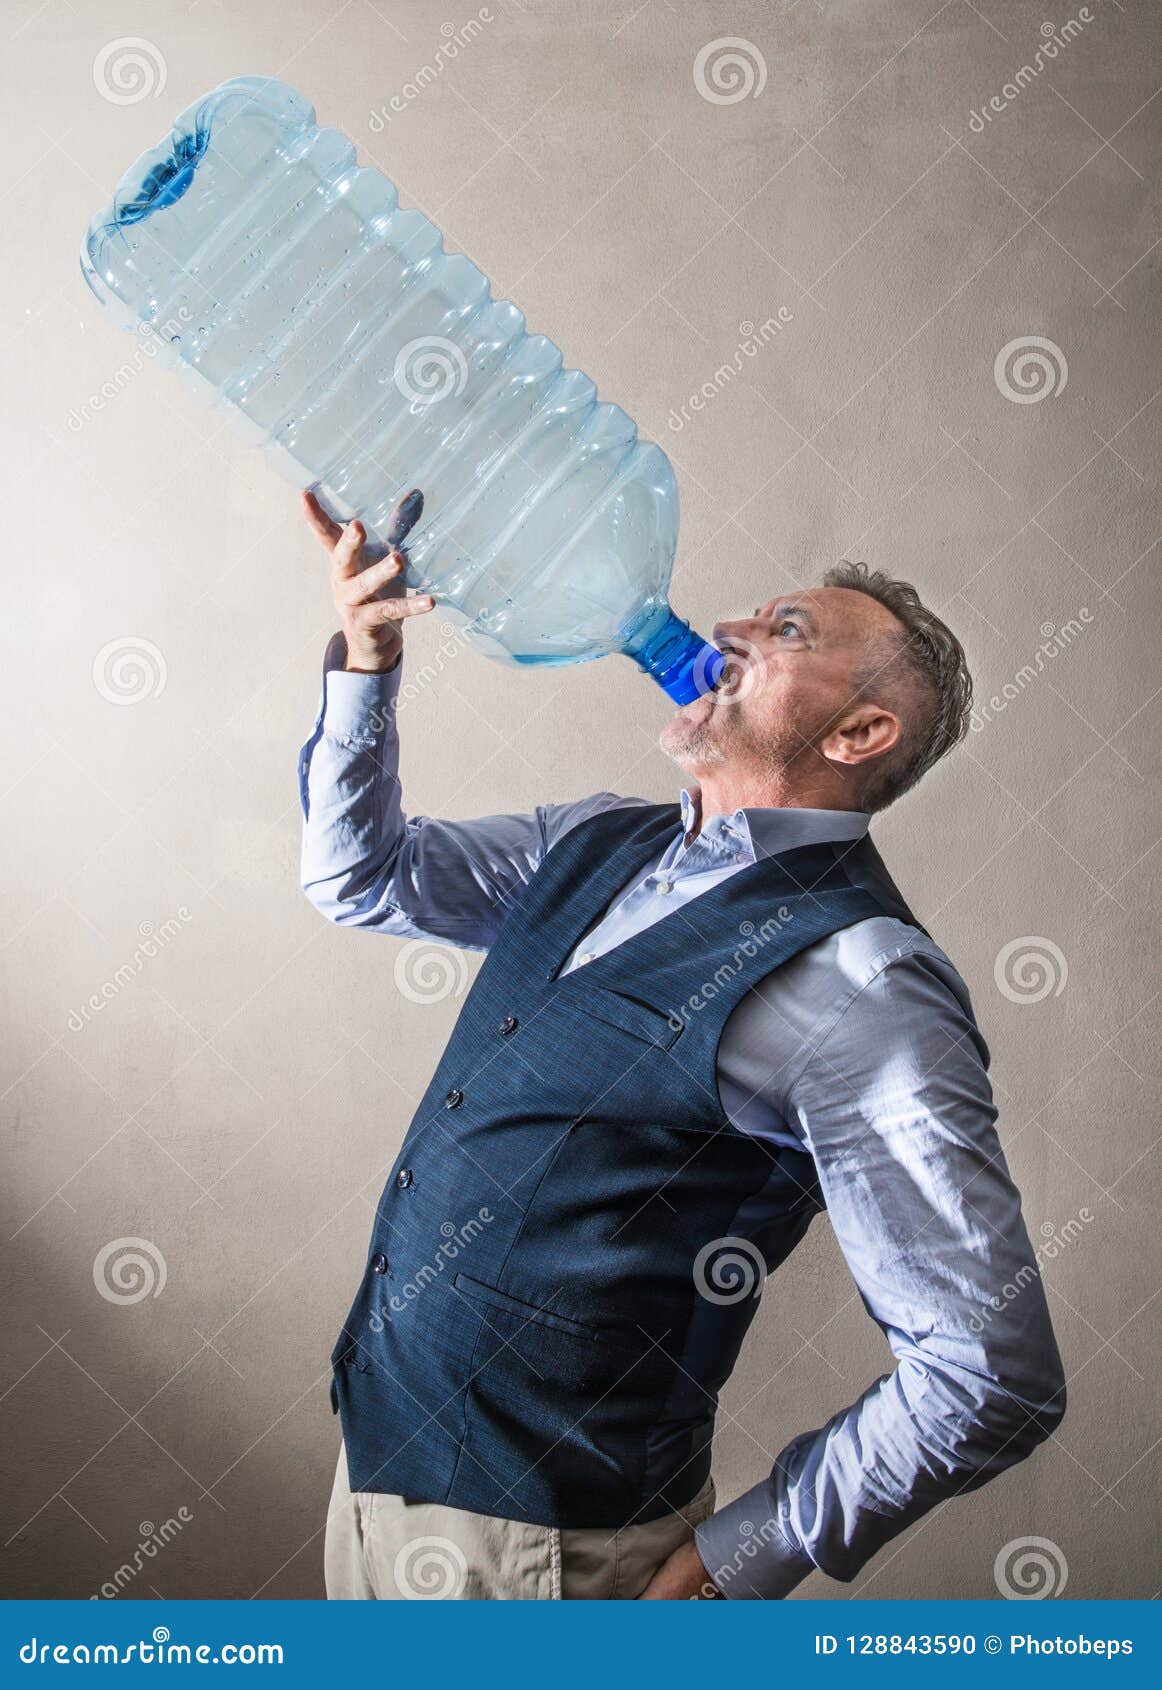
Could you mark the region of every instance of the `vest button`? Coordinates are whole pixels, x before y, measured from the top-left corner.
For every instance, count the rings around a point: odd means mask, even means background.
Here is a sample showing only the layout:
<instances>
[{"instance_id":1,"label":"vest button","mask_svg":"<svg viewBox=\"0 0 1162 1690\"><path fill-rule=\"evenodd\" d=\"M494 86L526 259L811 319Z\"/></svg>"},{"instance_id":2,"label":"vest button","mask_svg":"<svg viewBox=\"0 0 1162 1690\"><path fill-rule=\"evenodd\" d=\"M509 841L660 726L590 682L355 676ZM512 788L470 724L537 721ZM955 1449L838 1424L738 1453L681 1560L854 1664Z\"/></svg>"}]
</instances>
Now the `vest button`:
<instances>
[{"instance_id":1,"label":"vest button","mask_svg":"<svg viewBox=\"0 0 1162 1690\"><path fill-rule=\"evenodd\" d=\"M498 1025L498 1031L501 1036L508 1036L517 1029L518 1022L515 1017L508 1015L503 1018Z\"/></svg>"},{"instance_id":2,"label":"vest button","mask_svg":"<svg viewBox=\"0 0 1162 1690\"><path fill-rule=\"evenodd\" d=\"M412 1172L408 1167L400 1170L397 1175L396 1184L399 1189L406 1189L412 1186L414 1182L414 1177Z\"/></svg>"},{"instance_id":3,"label":"vest button","mask_svg":"<svg viewBox=\"0 0 1162 1690\"><path fill-rule=\"evenodd\" d=\"M377 1253L372 1257L370 1265L372 1272L378 1274L382 1274L386 1273L388 1266L388 1261L385 1255L381 1253Z\"/></svg>"},{"instance_id":4,"label":"vest button","mask_svg":"<svg viewBox=\"0 0 1162 1690\"><path fill-rule=\"evenodd\" d=\"M443 1101L445 1109L453 1109L459 1107L463 1100L463 1092L457 1088L452 1088L446 1095Z\"/></svg>"}]
</instances>

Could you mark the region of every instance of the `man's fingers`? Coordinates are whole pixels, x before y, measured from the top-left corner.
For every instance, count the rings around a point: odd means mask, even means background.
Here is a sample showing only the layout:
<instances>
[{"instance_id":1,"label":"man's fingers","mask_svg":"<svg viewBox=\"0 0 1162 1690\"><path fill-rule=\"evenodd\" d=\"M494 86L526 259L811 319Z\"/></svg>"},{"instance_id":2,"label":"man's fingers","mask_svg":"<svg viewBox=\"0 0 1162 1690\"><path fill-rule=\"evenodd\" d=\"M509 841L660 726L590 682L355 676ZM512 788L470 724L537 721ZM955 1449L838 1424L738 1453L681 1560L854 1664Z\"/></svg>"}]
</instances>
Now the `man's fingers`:
<instances>
[{"instance_id":1,"label":"man's fingers","mask_svg":"<svg viewBox=\"0 0 1162 1690\"><path fill-rule=\"evenodd\" d=\"M361 524L353 520L344 526L332 551L332 574L337 581L344 581L354 577L359 573L358 561L365 539L365 532Z\"/></svg>"},{"instance_id":2,"label":"man's fingers","mask_svg":"<svg viewBox=\"0 0 1162 1690\"><path fill-rule=\"evenodd\" d=\"M388 622L400 621L429 612L436 606L434 597L420 595L408 598L389 599L358 607L354 612L352 620L361 628L370 629Z\"/></svg>"},{"instance_id":3,"label":"man's fingers","mask_svg":"<svg viewBox=\"0 0 1162 1690\"><path fill-rule=\"evenodd\" d=\"M337 523L326 513L313 492L305 489L301 495L301 504L306 519L312 531L328 552L332 551L343 531L341 525Z\"/></svg>"},{"instance_id":4,"label":"man's fingers","mask_svg":"<svg viewBox=\"0 0 1162 1690\"><path fill-rule=\"evenodd\" d=\"M366 537L365 529L356 520L340 525L328 515L312 492L304 491L302 495L302 505L310 527L332 559L332 575L338 580L344 580L358 574L358 558Z\"/></svg>"},{"instance_id":5,"label":"man's fingers","mask_svg":"<svg viewBox=\"0 0 1162 1690\"><path fill-rule=\"evenodd\" d=\"M357 573L352 580L341 589L343 601L352 607L369 602L383 588L400 577L406 566L406 561L400 552L392 552L388 556Z\"/></svg>"}]
</instances>

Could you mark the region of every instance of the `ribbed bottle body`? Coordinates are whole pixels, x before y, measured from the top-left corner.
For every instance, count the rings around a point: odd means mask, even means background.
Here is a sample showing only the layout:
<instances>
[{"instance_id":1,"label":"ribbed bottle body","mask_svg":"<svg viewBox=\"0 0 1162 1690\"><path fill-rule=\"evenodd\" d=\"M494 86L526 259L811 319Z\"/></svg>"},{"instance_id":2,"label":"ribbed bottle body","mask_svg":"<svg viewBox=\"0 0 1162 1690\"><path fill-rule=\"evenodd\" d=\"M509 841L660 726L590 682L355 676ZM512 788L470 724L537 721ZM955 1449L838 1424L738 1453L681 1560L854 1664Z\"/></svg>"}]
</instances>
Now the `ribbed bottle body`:
<instances>
[{"instance_id":1,"label":"ribbed bottle body","mask_svg":"<svg viewBox=\"0 0 1162 1690\"><path fill-rule=\"evenodd\" d=\"M123 322L161 338L166 358L296 485L312 485L336 518L359 517L373 542L384 543L393 504L412 486L424 492L424 518L409 540L409 583L436 596L492 656L515 662L564 663L628 649L664 610L679 523L677 489L670 462L617 405L599 402L590 378L564 366L560 349L543 335L529 335L518 308L492 299L487 278L465 257L445 253L440 231L418 211L400 209L395 186L378 169L358 167L352 144L336 131L317 127L312 106L292 89L267 78L242 78L224 85L181 115L167 141L136 162L85 236L81 263L96 297Z\"/></svg>"}]
</instances>

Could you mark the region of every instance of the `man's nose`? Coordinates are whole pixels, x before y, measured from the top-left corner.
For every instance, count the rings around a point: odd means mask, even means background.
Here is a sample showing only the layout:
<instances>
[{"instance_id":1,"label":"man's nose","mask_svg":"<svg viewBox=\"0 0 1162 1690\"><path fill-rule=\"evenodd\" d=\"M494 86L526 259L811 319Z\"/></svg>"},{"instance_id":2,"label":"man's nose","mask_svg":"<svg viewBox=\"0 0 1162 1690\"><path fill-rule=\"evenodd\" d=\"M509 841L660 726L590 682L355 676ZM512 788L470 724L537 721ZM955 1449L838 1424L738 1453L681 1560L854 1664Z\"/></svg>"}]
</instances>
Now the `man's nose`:
<instances>
[{"instance_id":1,"label":"man's nose","mask_svg":"<svg viewBox=\"0 0 1162 1690\"><path fill-rule=\"evenodd\" d=\"M751 638L750 631L752 624L752 618L741 618L719 622L715 624L712 630L712 639L714 643L720 646L726 641L732 638L745 641Z\"/></svg>"}]
</instances>

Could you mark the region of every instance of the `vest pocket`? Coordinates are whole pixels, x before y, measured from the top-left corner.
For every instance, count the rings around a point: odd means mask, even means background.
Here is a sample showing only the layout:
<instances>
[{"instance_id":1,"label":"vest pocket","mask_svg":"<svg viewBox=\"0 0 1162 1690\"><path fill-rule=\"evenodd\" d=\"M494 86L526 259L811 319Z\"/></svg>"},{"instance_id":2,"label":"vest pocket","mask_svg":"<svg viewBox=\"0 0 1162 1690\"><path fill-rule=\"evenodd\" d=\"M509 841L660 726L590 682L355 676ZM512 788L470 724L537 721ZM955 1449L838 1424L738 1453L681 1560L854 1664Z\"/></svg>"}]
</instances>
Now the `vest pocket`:
<instances>
[{"instance_id":1,"label":"vest pocket","mask_svg":"<svg viewBox=\"0 0 1162 1690\"><path fill-rule=\"evenodd\" d=\"M567 976L553 1006L576 1015L580 1021L596 1020L665 1050L674 1044L683 1030L681 1019L604 987L596 986L583 978L586 970L582 970L580 980L576 974ZM569 988L575 983L579 989L575 992Z\"/></svg>"},{"instance_id":2,"label":"vest pocket","mask_svg":"<svg viewBox=\"0 0 1162 1690\"><path fill-rule=\"evenodd\" d=\"M634 1360L606 1342L605 1332L543 1306L528 1302L460 1273L450 1284L464 1326L476 1328L463 1407L462 1454L448 1504L477 1512L560 1526L619 1526L638 1512L644 1496L645 1436L662 1397L655 1380L640 1380Z\"/></svg>"},{"instance_id":3,"label":"vest pocket","mask_svg":"<svg viewBox=\"0 0 1162 1690\"><path fill-rule=\"evenodd\" d=\"M482 1303L511 1314L524 1321L547 1326L596 1343L603 1343L603 1335L596 1329L549 1309L523 1301L462 1273L456 1273L452 1288L471 1302Z\"/></svg>"}]
</instances>

